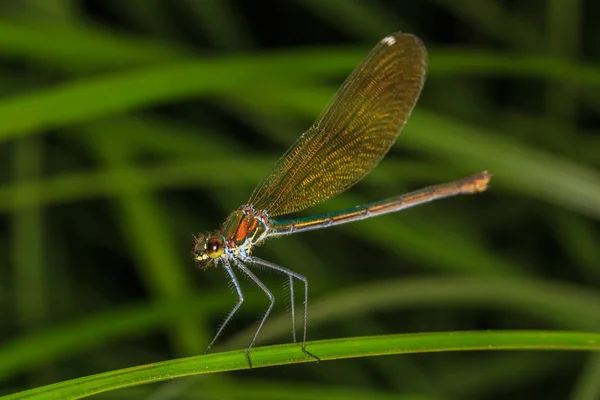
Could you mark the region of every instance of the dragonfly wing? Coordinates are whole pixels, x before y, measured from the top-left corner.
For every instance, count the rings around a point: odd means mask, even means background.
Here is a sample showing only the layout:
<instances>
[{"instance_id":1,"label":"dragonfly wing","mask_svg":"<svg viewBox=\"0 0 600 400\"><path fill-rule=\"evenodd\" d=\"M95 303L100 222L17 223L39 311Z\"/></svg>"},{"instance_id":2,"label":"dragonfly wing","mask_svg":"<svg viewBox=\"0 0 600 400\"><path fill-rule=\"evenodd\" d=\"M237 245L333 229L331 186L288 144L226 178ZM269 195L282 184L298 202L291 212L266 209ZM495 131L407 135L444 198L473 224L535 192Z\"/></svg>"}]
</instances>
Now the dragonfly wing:
<instances>
[{"instance_id":1,"label":"dragonfly wing","mask_svg":"<svg viewBox=\"0 0 600 400\"><path fill-rule=\"evenodd\" d=\"M374 168L390 149L407 120L419 96L425 79L427 64L427 55L425 47L419 39L410 34L396 33L381 40L368 56L351 74L310 129L301 136L288 150L253 193L248 203L258 209L274 216L295 212L316 204L344 191L360 180Z\"/></svg>"}]
</instances>

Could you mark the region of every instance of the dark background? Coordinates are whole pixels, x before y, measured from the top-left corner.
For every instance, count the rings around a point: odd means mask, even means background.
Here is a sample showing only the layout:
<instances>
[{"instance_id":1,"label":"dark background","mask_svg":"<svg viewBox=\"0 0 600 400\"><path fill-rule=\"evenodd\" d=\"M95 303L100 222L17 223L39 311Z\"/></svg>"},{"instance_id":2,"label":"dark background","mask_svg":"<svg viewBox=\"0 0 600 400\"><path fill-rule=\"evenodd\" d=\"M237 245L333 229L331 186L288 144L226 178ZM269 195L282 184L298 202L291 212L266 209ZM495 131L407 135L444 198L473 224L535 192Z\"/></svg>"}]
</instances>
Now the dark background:
<instances>
[{"instance_id":1,"label":"dark background","mask_svg":"<svg viewBox=\"0 0 600 400\"><path fill-rule=\"evenodd\" d=\"M229 212L242 204L276 160L314 120L346 76L381 38L398 29L418 35L430 50L430 72L421 99L403 134L379 167L355 188L301 215L330 211L462 177L486 169L495 175L488 193L455 198L354 224L272 240L254 254L307 275L310 285L309 340L390 333L501 329L548 329L597 330L600 326L600 193L598 117L600 6L593 1L465 1L305 0L285 1L31 0L0 3L0 311L0 390L5 393L115 369L201 353L236 299L220 270L198 271L189 256L193 233L216 229ZM136 398L343 398L504 399L592 399L600 397L600 357L590 354L563 352L479 352L380 357L246 371L148 385L97 397ZM246 281L247 301L214 351L247 347L257 320L267 305L265 296ZM261 344L291 341L284 278L258 270L278 299L272 324L265 328Z\"/></svg>"}]
</instances>

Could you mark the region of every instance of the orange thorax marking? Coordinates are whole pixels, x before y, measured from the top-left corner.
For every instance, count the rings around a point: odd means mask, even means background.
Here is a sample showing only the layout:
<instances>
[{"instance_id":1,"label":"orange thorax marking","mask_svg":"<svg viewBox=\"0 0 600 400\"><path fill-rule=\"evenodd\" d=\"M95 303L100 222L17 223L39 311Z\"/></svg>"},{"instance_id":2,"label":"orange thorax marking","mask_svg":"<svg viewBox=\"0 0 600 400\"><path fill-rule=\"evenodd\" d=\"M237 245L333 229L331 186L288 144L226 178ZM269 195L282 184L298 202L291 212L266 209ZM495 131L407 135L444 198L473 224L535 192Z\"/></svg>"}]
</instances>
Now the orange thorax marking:
<instances>
[{"instance_id":1,"label":"orange thorax marking","mask_svg":"<svg viewBox=\"0 0 600 400\"><path fill-rule=\"evenodd\" d=\"M266 231L264 216L254 213L254 211L250 209L244 209L244 211L240 210L234 211L228 218L225 223L223 236L224 236L227 244L231 247L238 247L248 241L251 244L255 244L262 239Z\"/></svg>"}]
</instances>

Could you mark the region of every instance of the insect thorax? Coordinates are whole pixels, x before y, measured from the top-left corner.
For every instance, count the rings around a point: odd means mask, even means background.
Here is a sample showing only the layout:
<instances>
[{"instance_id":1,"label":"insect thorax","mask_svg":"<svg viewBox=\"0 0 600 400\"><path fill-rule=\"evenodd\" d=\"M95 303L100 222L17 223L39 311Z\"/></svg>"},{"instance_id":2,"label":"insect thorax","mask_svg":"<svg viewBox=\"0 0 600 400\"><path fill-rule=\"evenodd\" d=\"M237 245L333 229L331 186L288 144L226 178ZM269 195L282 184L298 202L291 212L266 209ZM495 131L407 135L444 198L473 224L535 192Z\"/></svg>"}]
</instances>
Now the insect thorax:
<instances>
[{"instance_id":1,"label":"insect thorax","mask_svg":"<svg viewBox=\"0 0 600 400\"><path fill-rule=\"evenodd\" d=\"M252 247L261 243L268 236L268 216L263 212L257 212L252 206L244 205L229 215L223 226L222 235L229 250L236 255L243 254L250 254Z\"/></svg>"}]
</instances>

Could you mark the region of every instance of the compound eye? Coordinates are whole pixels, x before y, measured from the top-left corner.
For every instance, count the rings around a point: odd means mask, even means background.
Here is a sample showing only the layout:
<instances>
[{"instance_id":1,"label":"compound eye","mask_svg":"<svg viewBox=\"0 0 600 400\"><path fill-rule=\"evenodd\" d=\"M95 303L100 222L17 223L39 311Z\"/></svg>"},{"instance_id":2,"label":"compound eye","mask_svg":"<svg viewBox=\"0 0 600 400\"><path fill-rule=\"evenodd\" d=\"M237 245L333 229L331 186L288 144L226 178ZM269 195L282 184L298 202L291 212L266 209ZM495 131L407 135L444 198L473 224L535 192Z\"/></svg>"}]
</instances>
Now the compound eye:
<instances>
[{"instance_id":1,"label":"compound eye","mask_svg":"<svg viewBox=\"0 0 600 400\"><path fill-rule=\"evenodd\" d=\"M220 238L216 237L210 238L206 245L206 253L211 259L215 259L220 257L223 254L224 250L223 242Z\"/></svg>"}]
</instances>

